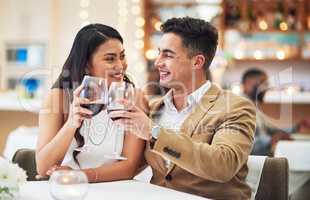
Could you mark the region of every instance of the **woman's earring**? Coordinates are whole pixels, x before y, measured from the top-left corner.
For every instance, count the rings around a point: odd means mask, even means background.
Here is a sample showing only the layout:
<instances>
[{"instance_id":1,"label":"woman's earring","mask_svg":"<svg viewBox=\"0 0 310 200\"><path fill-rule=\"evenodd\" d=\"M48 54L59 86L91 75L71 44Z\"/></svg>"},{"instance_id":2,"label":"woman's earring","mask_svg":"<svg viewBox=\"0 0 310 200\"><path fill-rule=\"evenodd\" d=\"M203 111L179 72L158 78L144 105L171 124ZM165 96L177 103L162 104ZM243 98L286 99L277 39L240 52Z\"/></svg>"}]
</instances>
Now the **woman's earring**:
<instances>
[{"instance_id":1,"label":"woman's earring","mask_svg":"<svg viewBox=\"0 0 310 200\"><path fill-rule=\"evenodd\" d=\"M86 68L85 73L85 75L89 75L90 74L88 68Z\"/></svg>"}]
</instances>

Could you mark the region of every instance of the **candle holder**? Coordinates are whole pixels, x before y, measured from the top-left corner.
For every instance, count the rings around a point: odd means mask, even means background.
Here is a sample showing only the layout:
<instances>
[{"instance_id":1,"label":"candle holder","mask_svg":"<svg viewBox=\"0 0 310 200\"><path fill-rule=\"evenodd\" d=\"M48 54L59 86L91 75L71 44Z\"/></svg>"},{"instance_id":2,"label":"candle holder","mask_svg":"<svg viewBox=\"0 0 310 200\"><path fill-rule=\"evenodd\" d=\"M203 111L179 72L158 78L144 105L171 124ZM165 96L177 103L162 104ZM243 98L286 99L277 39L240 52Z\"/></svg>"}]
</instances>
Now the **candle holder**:
<instances>
[{"instance_id":1,"label":"candle holder","mask_svg":"<svg viewBox=\"0 0 310 200\"><path fill-rule=\"evenodd\" d=\"M53 199L58 200L82 200L86 197L88 190L88 179L85 173L81 171L75 170L60 170L58 171L54 171L49 180L50 188L49 186L50 193Z\"/></svg>"}]
</instances>

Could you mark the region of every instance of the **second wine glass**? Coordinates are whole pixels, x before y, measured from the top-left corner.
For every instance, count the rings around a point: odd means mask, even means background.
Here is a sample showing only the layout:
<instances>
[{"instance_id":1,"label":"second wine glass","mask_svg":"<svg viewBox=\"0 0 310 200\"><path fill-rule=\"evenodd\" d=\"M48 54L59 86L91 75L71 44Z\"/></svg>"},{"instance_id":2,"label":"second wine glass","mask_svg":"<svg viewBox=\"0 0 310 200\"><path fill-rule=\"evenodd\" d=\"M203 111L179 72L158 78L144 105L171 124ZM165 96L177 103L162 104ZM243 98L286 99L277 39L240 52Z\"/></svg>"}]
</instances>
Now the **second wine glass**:
<instances>
[{"instance_id":1,"label":"second wine glass","mask_svg":"<svg viewBox=\"0 0 310 200\"><path fill-rule=\"evenodd\" d=\"M133 84L123 81L125 82L112 82L109 89L109 95L108 99L109 99L107 107L107 112L109 113L113 111L128 110L130 109L130 105L134 105L134 88ZM117 132L114 136L114 149L112 155L105 155L105 157L113 159L122 160L126 160L127 158L120 155L117 150L119 146L120 142L119 141L119 137L121 134ZM122 101L123 99L127 100L129 106L124 106L124 104L120 103L121 99ZM111 118L113 121L118 119L120 118Z\"/></svg>"}]
</instances>

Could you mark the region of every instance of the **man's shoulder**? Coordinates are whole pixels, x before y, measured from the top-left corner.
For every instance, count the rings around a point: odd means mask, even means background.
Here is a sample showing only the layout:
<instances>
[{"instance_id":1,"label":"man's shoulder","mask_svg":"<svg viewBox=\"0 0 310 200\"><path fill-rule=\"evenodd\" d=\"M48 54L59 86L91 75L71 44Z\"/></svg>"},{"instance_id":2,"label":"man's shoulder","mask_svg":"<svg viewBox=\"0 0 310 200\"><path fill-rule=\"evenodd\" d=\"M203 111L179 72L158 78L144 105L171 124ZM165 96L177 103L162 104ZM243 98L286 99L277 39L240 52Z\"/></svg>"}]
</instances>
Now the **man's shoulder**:
<instances>
[{"instance_id":1,"label":"man's shoulder","mask_svg":"<svg viewBox=\"0 0 310 200\"><path fill-rule=\"evenodd\" d=\"M255 106L252 101L245 97L240 95L238 95L228 90L222 90L222 91L219 96L218 101L218 103L222 103L230 106L231 107L247 107L253 109L255 109Z\"/></svg>"}]
</instances>

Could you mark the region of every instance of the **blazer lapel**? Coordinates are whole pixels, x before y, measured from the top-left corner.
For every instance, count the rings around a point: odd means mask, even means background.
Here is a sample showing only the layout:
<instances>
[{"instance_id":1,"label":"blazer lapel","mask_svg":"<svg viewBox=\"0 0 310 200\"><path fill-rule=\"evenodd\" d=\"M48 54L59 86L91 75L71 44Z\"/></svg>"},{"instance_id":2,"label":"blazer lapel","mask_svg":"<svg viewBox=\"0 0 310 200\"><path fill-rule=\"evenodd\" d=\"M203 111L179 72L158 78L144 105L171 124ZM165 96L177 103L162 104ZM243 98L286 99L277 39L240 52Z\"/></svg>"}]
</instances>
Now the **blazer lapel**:
<instances>
[{"instance_id":1,"label":"blazer lapel","mask_svg":"<svg viewBox=\"0 0 310 200\"><path fill-rule=\"evenodd\" d=\"M201 99L199 103L195 106L194 107L190 115L186 118L181 127L181 129L182 133L187 135L191 137L195 129L200 121L203 117L210 109L213 106L221 91L219 87L212 83L210 88L209 89L206 93Z\"/></svg>"},{"instance_id":2,"label":"blazer lapel","mask_svg":"<svg viewBox=\"0 0 310 200\"><path fill-rule=\"evenodd\" d=\"M212 83L210 88L202 98L198 104L194 107L190 115L186 118L181 127L181 133L184 134L189 135L187 136L192 137L194 131L200 121L203 117L210 109L214 104L217 101L215 101L218 97L221 91L219 87ZM175 163L171 163L166 173L166 175L170 173L175 167Z\"/></svg>"},{"instance_id":3,"label":"blazer lapel","mask_svg":"<svg viewBox=\"0 0 310 200\"><path fill-rule=\"evenodd\" d=\"M153 119L159 116L160 115L160 111L162 107L164 104L164 97L162 97L156 100L152 103L151 102L150 108L150 112L149 116L152 120Z\"/></svg>"}]
</instances>

